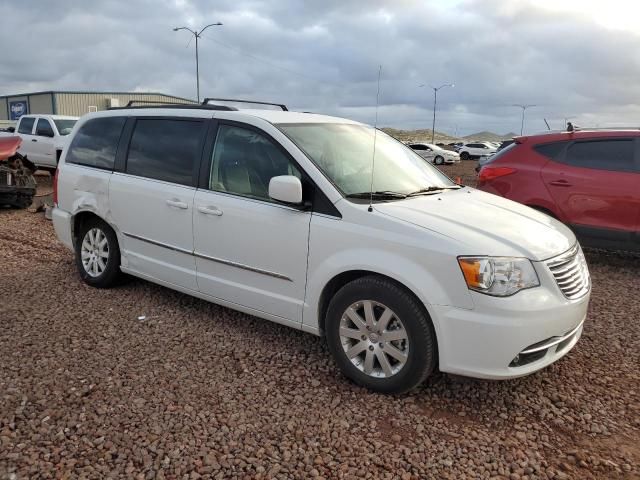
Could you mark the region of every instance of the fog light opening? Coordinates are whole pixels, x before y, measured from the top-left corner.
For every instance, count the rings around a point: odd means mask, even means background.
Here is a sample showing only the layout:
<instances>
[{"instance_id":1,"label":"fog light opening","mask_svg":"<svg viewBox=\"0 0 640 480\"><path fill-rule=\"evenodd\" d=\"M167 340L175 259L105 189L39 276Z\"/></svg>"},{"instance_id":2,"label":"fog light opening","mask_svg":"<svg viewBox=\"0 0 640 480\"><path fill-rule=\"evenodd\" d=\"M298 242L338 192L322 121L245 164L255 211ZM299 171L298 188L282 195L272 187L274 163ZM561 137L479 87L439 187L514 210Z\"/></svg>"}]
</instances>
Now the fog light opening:
<instances>
[{"instance_id":1,"label":"fog light opening","mask_svg":"<svg viewBox=\"0 0 640 480\"><path fill-rule=\"evenodd\" d=\"M527 365L536 361L544 357L547 353L548 349L544 349L542 350L530 353L521 353L515 356L509 365L509 367L521 367Z\"/></svg>"}]
</instances>

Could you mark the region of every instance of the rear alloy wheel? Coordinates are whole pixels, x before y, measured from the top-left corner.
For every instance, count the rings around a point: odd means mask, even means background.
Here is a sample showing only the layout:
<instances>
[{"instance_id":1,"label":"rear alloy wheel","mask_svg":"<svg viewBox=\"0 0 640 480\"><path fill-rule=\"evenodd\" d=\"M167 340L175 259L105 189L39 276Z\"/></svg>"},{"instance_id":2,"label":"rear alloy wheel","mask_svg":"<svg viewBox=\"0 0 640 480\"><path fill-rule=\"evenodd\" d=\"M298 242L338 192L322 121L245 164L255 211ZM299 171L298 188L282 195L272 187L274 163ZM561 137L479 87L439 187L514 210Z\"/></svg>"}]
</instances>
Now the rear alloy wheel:
<instances>
[{"instance_id":1,"label":"rear alloy wheel","mask_svg":"<svg viewBox=\"0 0 640 480\"><path fill-rule=\"evenodd\" d=\"M336 293L329 306L326 323L329 348L342 372L357 383L375 391L390 393L401 393L416 387L434 370L436 363L436 344L432 324L423 306L412 295L399 285L382 277L368 276L356 280L346 285Z\"/></svg>"},{"instance_id":2,"label":"rear alloy wheel","mask_svg":"<svg viewBox=\"0 0 640 480\"><path fill-rule=\"evenodd\" d=\"M441 156L436 156L434 160L434 162L436 165L440 165L444 164L444 158Z\"/></svg>"},{"instance_id":3,"label":"rear alloy wheel","mask_svg":"<svg viewBox=\"0 0 640 480\"><path fill-rule=\"evenodd\" d=\"M86 221L81 227L76 243L76 264L81 277L85 283L98 288L106 288L115 285L121 276L120 265L120 253L116 236L114 232L106 223L99 219L93 218Z\"/></svg>"},{"instance_id":4,"label":"rear alloy wheel","mask_svg":"<svg viewBox=\"0 0 640 480\"><path fill-rule=\"evenodd\" d=\"M460 155L461 160L465 160L465 161L470 159L470 156L468 152L467 151L463 151Z\"/></svg>"}]
</instances>

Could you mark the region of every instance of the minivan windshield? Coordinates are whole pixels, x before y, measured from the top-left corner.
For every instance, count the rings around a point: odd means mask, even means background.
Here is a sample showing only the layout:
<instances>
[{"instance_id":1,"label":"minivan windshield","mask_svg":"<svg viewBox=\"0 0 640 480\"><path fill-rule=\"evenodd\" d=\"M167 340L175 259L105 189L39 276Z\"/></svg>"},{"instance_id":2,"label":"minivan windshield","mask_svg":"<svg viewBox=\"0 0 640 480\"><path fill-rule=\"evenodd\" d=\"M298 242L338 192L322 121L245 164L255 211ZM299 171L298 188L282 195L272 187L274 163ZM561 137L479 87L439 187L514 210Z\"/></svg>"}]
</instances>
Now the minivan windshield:
<instances>
[{"instance_id":1,"label":"minivan windshield","mask_svg":"<svg viewBox=\"0 0 640 480\"><path fill-rule=\"evenodd\" d=\"M73 119L55 119L54 122L58 131L60 135L64 136L70 134L77 120Z\"/></svg>"},{"instance_id":2,"label":"minivan windshield","mask_svg":"<svg viewBox=\"0 0 640 480\"><path fill-rule=\"evenodd\" d=\"M377 132L375 146L375 162L373 184L371 189L371 176L374 141L374 127L356 124L324 123L277 124L276 126L286 135L310 158L345 196L354 198L365 197L368 192L378 192L377 198L386 200L399 199L411 194L432 192L457 187L450 179L406 146L380 131Z\"/></svg>"}]
</instances>

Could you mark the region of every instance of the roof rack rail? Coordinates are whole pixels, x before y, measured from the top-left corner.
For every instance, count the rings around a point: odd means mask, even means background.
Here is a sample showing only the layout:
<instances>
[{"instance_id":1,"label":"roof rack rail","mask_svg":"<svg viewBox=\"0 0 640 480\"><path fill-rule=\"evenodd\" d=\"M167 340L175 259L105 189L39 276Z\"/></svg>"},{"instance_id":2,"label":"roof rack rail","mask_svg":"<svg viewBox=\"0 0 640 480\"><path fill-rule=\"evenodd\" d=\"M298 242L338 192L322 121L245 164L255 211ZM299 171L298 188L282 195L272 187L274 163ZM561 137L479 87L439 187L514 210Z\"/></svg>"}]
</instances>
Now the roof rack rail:
<instances>
[{"instance_id":1,"label":"roof rack rail","mask_svg":"<svg viewBox=\"0 0 640 480\"><path fill-rule=\"evenodd\" d=\"M161 105L165 105L166 103L162 101L156 100L130 100L126 105L126 107L131 107L137 104L142 104L146 105L148 104ZM180 105L199 105L195 102L191 104L187 103L188 104L183 104L177 103ZM175 103L170 103L171 106Z\"/></svg>"},{"instance_id":2,"label":"roof rack rail","mask_svg":"<svg viewBox=\"0 0 640 480\"><path fill-rule=\"evenodd\" d=\"M209 105L209 101L226 102L243 103L261 105L267 105L279 107L283 111L288 111L287 105L281 104L268 102L258 101L239 99L212 98L207 97L203 100L202 105Z\"/></svg>"},{"instance_id":3,"label":"roof rack rail","mask_svg":"<svg viewBox=\"0 0 640 480\"><path fill-rule=\"evenodd\" d=\"M193 109L208 110L231 111L237 110L237 108L223 105L210 105L194 103L192 104L188 104L172 103L168 104L157 101L145 100L130 100L125 107L111 107L106 110L138 109L158 108L171 109ZM143 105L134 105L138 103Z\"/></svg>"}]
</instances>

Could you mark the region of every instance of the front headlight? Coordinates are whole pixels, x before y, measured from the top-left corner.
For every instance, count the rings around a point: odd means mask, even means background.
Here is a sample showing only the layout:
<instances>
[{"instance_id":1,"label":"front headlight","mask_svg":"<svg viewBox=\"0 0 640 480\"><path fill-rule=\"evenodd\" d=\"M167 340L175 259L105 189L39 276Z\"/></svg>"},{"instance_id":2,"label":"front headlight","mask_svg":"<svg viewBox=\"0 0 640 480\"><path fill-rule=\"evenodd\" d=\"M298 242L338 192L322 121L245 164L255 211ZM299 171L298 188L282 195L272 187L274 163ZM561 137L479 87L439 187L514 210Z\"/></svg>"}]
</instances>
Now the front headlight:
<instances>
[{"instance_id":1,"label":"front headlight","mask_svg":"<svg viewBox=\"0 0 640 480\"><path fill-rule=\"evenodd\" d=\"M524 289L539 286L540 282L531 261L525 258L505 257L458 257L458 261L466 282L469 289L493 296L510 296Z\"/></svg>"}]
</instances>

